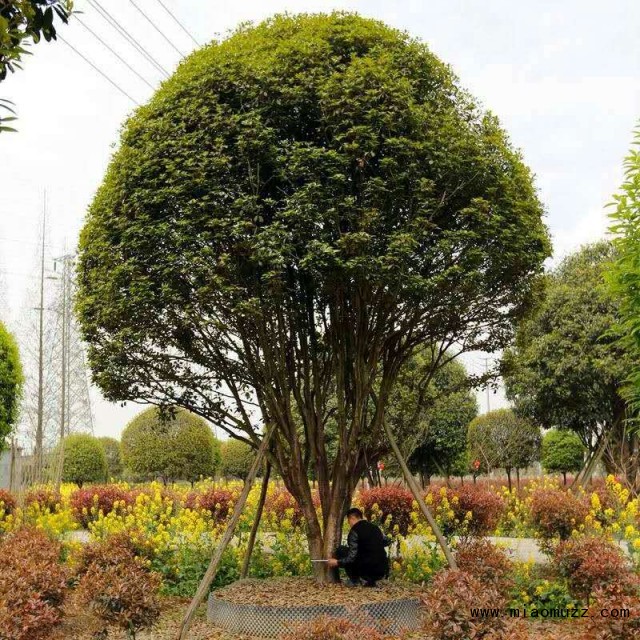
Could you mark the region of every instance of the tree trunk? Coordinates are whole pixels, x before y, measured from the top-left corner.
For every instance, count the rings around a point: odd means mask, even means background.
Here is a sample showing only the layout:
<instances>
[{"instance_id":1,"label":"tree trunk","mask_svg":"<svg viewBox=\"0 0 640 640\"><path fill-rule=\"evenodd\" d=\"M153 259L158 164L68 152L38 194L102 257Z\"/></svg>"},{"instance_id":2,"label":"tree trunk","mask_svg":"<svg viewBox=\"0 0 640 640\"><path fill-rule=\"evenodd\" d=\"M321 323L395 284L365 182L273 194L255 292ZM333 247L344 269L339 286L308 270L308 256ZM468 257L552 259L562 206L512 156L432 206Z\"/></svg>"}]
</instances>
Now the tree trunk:
<instances>
[{"instance_id":1,"label":"tree trunk","mask_svg":"<svg viewBox=\"0 0 640 640\"><path fill-rule=\"evenodd\" d=\"M563 471L563 483L565 487L567 484L567 472L565 471Z\"/></svg>"},{"instance_id":2,"label":"tree trunk","mask_svg":"<svg viewBox=\"0 0 640 640\"><path fill-rule=\"evenodd\" d=\"M518 493L520 490L520 469L518 468L516 468L516 482Z\"/></svg>"},{"instance_id":3,"label":"tree trunk","mask_svg":"<svg viewBox=\"0 0 640 640\"><path fill-rule=\"evenodd\" d=\"M254 547L266 499L271 470L271 464L267 462L264 476L262 482L261 491L256 513L252 527L240 575L241 579L246 578L249 570L250 562Z\"/></svg>"},{"instance_id":4,"label":"tree trunk","mask_svg":"<svg viewBox=\"0 0 640 640\"><path fill-rule=\"evenodd\" d=\"M510 468L505 469L508 479L508 488L510 494L512 490L511 470Z\"/></svg>"},{"instance_id":5,"label":"tree trunk","mask_svg":"<svg viewBox=\"0 0 640 640\"><path fill-rule=\"evenodd\" d=\"M271 436L275 429L275 425L270 425L263 437L261 443L251 467L242 491L234 508L232 516L218 545L215 550L209 565L185 614L177 636L177 640L186 640L187 635L198 607L204 600L216 575L222 556L233 536L253 483L263 461Z\"/></svg>"}]
</instances>

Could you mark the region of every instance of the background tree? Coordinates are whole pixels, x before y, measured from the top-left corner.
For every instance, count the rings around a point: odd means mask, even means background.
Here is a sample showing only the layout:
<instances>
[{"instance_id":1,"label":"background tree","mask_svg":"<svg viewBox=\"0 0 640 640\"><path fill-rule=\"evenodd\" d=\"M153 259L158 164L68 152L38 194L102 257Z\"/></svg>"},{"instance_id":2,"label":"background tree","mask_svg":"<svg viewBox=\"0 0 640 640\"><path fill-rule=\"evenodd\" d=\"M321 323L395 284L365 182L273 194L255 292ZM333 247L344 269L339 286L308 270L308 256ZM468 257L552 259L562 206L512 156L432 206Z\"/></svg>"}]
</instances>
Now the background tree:
<instances>
[{"instance_id":1,"label":"background tree","mask_svg":"<svg viewBox=\"0 0 640 640\"><path fill-rule=\"evenodd\" d=\"M6 441L17 418L23 381L22 369L17 344L2 322L0 322L0 452L6 445Z\"/></svg>"},{"instance_id":2,"label":"background tree","mask_svg":"<svg viewBox=\"0 0 640 640\"><path fill-rule=\"evenodd\" d=\"M575 432L568 430L552 429L545 434L542 440L541 457L541 462L544 469L549 472L562 473L565 486L567 481L567 473L580 471L584 463L584 458L586 449L578 436Z\"/></svg>"},{"instance_id":3,"label":"background tree","mask_svg":"<svg viewBox=\"0 0 640 640\"><path fill-rule=\"evenodd\" d=\"M420 429L414 441L415 446L408 459L410 470L420 475L424 486L432 475L438 474L447 478L452 475L463 475L466 471L467 429L470 422L477 416L478 408L474 394L470 390L470 380L463 365L452 361L436 373L425 395L421 400L421 412Z\"/></svg>"},{"instance_id":4,"label":"background tree","mask_svg":"<svg viewBox=\"0 0 640 640\"><path fill-rule=\"evenodd\" d=\"M468 431L469 453L470 459L480 461L480 470L489 471L498 468L503 468L507 474L509 489L512 490L512 471L516 471L519 479L519 471L529 466L538 459L540 446L540 429L527 420L518 416L510 409L498 409L476 417L469 425Z\"/></svg>"},{"instance_id":5,"label":"background tree","mask_svg":"<svg viewBox=\"0 0 640 640\"><path fill-rule=\"evenodd\" d=\"M98 439L104 450L107 462L107 479L118 479L122 476L123 468L120 443L117 439L109 437L100 437Z\"/></svg>"},{"instance_id":6,"label":"background tree","mask_svg":"<svg viewBox=\"0 0 640 640\"><path fill-rule=\"evenodd\" d=\"M546 428L556 427L575 431L592 454L603 447L603 460L608 471L623 476L630 486L638 488L640 466L640 452L637 437L628 422L627 404L621 390L634 369L634 352L619 341L616 328L619 317L619 301L604 282L604 273L615 257L614 248L606 241L586 246L568 257L548 275L536 309L519 327L514 346L505 353L503 365L507 394L515 403L518 412Z\"/></svg>"},{"instance_id":7,"label":"background tree","mask_svg":"<svg viewBox=\"0 0 640 640\"><path fill-rule=\"evenodd\" d=\"M62 478L64 482L76 483L80 488L86 483L103 482L107 474L107 461L104 449L98 439L88 434L77 433L66 436L62 442L63 452L63 467Z\"/></svg>"},{"instance_id":8,"label":"background tree","mask_svg":"<svg viewBox=\"0 0 640 640\"><path fill-rule=\"evenodd\" d=\"M0 4L0 82L5 80L9 71L13 72L21 66L22 57L30 52L26 48L31 42L37 43L43 38L48 42L56 39L55 14L63 23L67 23L73 7L72 0L3 0ZM2 117L1 110L13 113L12 104L9 100L0 100L0 132L14 130L5 124L15 119L14 115Z\"/></svg>"},{"instance_id":9,"label":"background tree","mask_svg":"<svg viewBox=\"0 0 640 640\"><path fill-rule=\"evenodd\" d=\"M198 416L181 409L165 412L156 407L152 407L145 410L132 419L122 433L121 448L124 465L128 471L143 478L161 478L165 484L180 479L192 482L199 478L213 475L220 460L220 447L206 421Z\"/></svg>"},{"instance_id":10,"label":"background tree","mask_svg":"<svg viewBox=\"0 0 640 640\"><path fill-rule=\"evenodd\" d=\"M495 117L479 110L448 68L421 43L378 22L339 12L331 15L279 16L254 27L243 27L223 43L213 43L190 56L124 128L119 148L91 207L80 243L78 308L94 379L107 397L179 405L209 419L233 436L257 447L266 424L276 429L269 456L305 515L312 558L328 557L340 539L343 515L372 451L381 441L386 407L400 368L418 348L431 347L431 374L460 351L495 351L510 339L514 322L528 304L531 287L550 248L530 172L510 145ZM335 423L335 456L330 460L326 445L326 424ZM314 507L310 477L316 478L321 508Z\"/></svg>"},{"instance_id":11,"label":"background tree","mask_svg":"<svg viewBox=\"0 0 640 640\"><path fill-rule=\"evenodd\" d=\"M635 414L640 404L640 317L640 258L640 127L635 133L633 146L625 161L625 180L619 193L614 196L615 210L611 216L612 222L611 231L614 235L615 261L610 265L607 273L609 289L618 303L618 317L622 349L632 355L622 390L624 397L632 403Z\"/></svg>"},{"instance_id":12,"label":"background tree","mask_svg":"<svg viewBox=\"0 0 640 640\"><path fill-rule=\"evenodd\" d=\"M221 448L221 470L225 477L234 477L244 480L247 476L252 463L255 458L255 450L250 445L234 439L230 439L223 442Z\"/></svg>"}]
</instances>

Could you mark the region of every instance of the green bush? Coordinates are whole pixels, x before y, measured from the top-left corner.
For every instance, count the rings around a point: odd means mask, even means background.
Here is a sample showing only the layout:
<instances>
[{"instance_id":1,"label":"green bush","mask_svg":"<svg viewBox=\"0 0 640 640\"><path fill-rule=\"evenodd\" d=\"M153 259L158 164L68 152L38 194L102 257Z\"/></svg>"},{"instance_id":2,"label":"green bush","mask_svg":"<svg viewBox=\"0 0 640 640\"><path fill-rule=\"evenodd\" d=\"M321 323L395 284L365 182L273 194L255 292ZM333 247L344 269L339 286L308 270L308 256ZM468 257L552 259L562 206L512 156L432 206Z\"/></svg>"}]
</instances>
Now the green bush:
<instances>
[{"instance_id":1,"label":"green bush","mask_svg":"<svg viewBox=\"0 0 640 640\"><path fill-rule=\"evenodd\" d=\"M23 377L17 344L12 336L0 321L0 451L3 447L5 439L10 432L17 416L19 401L22 387Z\"/></svg>"},{"instance_id":2,"label":"green bush","mask_svg":"<svg viewBox=\"0 0 640 640\"><path fill-rule=\"evenodd\" d=\"M572 431L566 430L552 429L543 436L542 445L541 461L544 469L549 472L558 472L563 474L565 485L567 472L578 472L582 467L584 462L585 448L577 434Z\"/></svg>"},{"instance_id":3,"label":"green bush","mask_svg":"<svg viewBox=\"0 0 640 640\"><path fill-rule=\"evenodd\" d=\"M103 448L106 456L108 469L107 480L112 479L118 479L122 476L123 468L120 444L117 439L109 437L100 437L99 441Z\"/></svg>"},{"instance_id":4,"label":"green bush","mask_svg":"<svg viewBox=\"0 0 640 640\"><path fill-rule=\"evenodd\" d=\"M233 439L229 439L222 444L221 453L221 463L222 473L227 477L235 477L244 480L247 476L256 454L254 449L249 445L241 441Z\"/></svg>"},{"instance_id":5,"label":"green bush","mask_svg":"<svg viewBox=\"0 0 640 640\"><path fill-rule=\"evenodd\" d=\"M161 478L165 484L180 479L194 482L200 478L214 475L220 463L220 446L206 421L190 412L180 409L164 413L153 406L139 414L126 427L122 435L122 456L124 464L129 472L144 479Z\"/></svg>"},{"instance_id":6,"label":"green bush","mask_svg":"<svg viewBox=\"0 0 640 640\"><path fill-rule=\"evenodd\" d=\"M62 445L64 458L62 475L63 481L75 483L80 487L86 483L103 481L107 474L107 459L103 447L96 437L86 434L71 434L65 438Z\"/></svg>"}]
</instances>

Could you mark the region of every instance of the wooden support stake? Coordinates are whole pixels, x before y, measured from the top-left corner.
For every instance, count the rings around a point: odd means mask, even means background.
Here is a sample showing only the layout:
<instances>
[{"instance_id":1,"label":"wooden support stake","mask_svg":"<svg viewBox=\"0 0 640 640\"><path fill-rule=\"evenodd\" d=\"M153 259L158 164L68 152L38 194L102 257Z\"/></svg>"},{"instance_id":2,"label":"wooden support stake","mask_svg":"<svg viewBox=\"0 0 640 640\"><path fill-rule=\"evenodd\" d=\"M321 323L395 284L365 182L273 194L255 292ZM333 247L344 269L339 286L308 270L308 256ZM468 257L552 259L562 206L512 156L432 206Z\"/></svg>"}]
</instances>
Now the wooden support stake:
<instances>
[{"instance_id":1,"label":"wooden support stake","mask_svg":"<svg viewBox=\"0 0 640 640\"><path fill-rule=\"evenodd\" d=\"M215 550L209 565L185 614L177 636L177 640L186 640L194 617L198 608L206 597L217 572L222 556L232 539L238 522L253 484L264 458L271 436L275 429L275 425L270 425L267 430L258 449L257 454L246 478L243 489L234 508L232 516L218 545Z\"/></svg>"},{"instance_id":2,"label":"wooden support stake","mask_svg":"<svg viewBox=\"0 0 640 640\"><path fill-rule=\"evenodd\" d=\"M443 551L448 564L451 569L457 569L457 565L454 557L446 541L430 510L424 501L417 483L410 471L403 457L396 440L386 420L383 420L383 426L392 448L411 491Z\"/></svg>"},{"instance_id":3,"label":"wooden support stake","mask_svg":"<svg viewBox=\"0 0 640 640\"><path fill-rule=\"evenodd\" d=\"M252 527L240 575L241 579L247 578L251 559L263 511L264 506L266 499L271 470L271 463L267 461L265 473L262 483L261 491L256 513Z\"/></svg>"}]
</instances>

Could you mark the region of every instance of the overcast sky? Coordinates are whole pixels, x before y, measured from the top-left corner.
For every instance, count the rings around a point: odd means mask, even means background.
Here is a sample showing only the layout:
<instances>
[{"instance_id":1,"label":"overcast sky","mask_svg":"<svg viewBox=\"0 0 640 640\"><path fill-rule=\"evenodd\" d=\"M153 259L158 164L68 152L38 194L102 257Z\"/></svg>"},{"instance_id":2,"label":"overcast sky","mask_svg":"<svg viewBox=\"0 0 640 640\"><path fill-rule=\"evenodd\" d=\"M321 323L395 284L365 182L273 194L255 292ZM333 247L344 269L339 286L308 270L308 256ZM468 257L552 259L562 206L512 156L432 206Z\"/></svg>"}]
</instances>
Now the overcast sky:
<instances>
[{"instance_id":1,"label":"overcast sky","mask_svg":"<svg viewBox=\"0 0 640 640\"><path fill-rule=\"evenodd\" d=\"M243 21L258 21L276 12L312 12L346 9L382 20L426 41L434 52L453 67L464 85L498 116L535 174L554 242L555 259L606 232L606 205L622 180L622 164L640 109L640 3L636 0L527 0L515 3L511 0L429 0L345 2L259 1L163 0L200 44L222 36ZM0 97L14 100L19 116L17 134L0 134L0 288L4 287L14 326L22 306L35 306L25 299L25 292L34 279L34 261L42 215L42 190L48 193L48 253L53 256L74 248L86 209L101 180L117 139L120 125L135 106L64 42L38 44L22 69L0 85ZM155 0L98 0L163 67L172 71L181 57L134 7L142 9L184 55L196 46ZM76 19L60 32L64 38L140 104L149 98L153 90L124 66ZM87 0L75 0L83 22L113 48L155 88L161 79L160 72L124 41ZM138 407L109 405L93 390L97 434L117 435ZM481 360L473 359L471 367L481 367ZM481 407L486 410L486 396L481 394Z\"/></svg>"}]
</instances>

